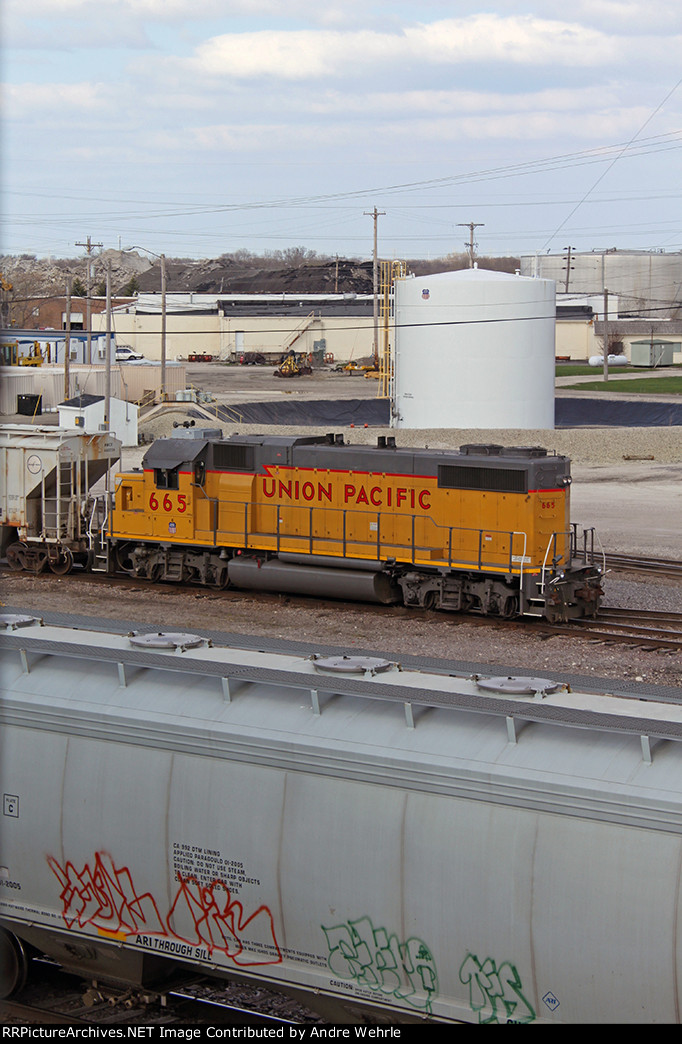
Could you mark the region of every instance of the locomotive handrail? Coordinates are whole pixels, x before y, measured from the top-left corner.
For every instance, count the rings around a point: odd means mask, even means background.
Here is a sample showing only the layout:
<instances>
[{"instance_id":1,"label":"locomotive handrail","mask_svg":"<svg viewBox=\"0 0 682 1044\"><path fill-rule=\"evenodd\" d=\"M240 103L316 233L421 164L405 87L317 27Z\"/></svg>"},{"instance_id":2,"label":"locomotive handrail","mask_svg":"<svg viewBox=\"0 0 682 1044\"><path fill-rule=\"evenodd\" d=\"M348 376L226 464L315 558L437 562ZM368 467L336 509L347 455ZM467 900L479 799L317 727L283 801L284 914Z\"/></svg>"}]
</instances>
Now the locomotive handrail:
<instances>
[{"instance_id":1,"label":"locomotive handrail","mask_svg":"<svg viewBox=\"0 0 682 1044\"><path fill-rule=\"evenodd\" d=\"M587 551L587 534L591 533L591 539L589 564L593 565L595 558L595 537L598 544L601 555L602 563L602 570L606 572L606 554L599 536L594 526L583 530L583 543L584 549L583 556L583 560L586 565L588 564Z\"/></svg>"},{"instance_id":2,"label":"locomotive handrail","mask_svg":"<svg viewBox=\"0 0 682 1044\"><path fill-rule=\"evenodd\" d=\"M571 529L564 531L556 532L551 535L543 560L541 572L540 593L544 595L546 584L546 574L549 570L547 563L548 556L553 544L556 553L557 540L560 536L568 538L569 546L569 562L579 554L578 546L577 523L571 523ZM594 565L595 557L594 541L596 537L602 560L602 570L606 571L606 555L599 536L594 527L583 529L583 537L582 560L585 565ZM587 537L589 532L591 536L591 544L588 554ZM556 565L562 559L556 559Z\"/></svg>"},{"instance_id":3,"label":"locomotive handrail","mask_svg":"<svg viewBox=\"0 0 682 1044\"><path fill-rule=\"evenodd\" d=\"M553 533L550 537L543 559L539 589L541 595L544 595L545 591L547 560L553 541L555 542L556 538L556 533Z\"/></svg>"},{"instance_id":4,"label":"locomotive handrail","mask_svg":"<svg viewBox=\"0 0 682 1044\"><path fill-rule=\"evenodd\" d=\"M541 577L539 590L541 595L545 593L546 579L546 574L549 569L547 562L548 556L553 545L554 548L554 561L556 565L561 559L556 558L557 542L558 536L567 537L569 542L569 552L571 547L571 530L565 530L567 531L555 532L551 534L544 556L541 571Z\"/></svg>"},{"instance_id":5,"label":"locomotive handrail","mask_svg":"<svg viewBox=\"0 0 682 1044\"><path fill-rule=\"evenodd\" d=\"M341 557L370 557L369 552L379 560L384 555L394 559L396 547L400 549L400 560L416 562L427 560L432 564L450 568L495 569L524 577L529 535L524 531L513 531L440 525L431 515L421 515L416 513L351 511L344 507L331 507L308 504L275 504L262 501L222 501L221 505L229 516L230 511L243 516L240 524L221 529L218 517L213 519L213 544L236 541L246 550L260 550L277 554L298 549L304 541L309 554L315 555L315 540L336 544ZM324 514L339 514L340 526L335 534L315 533L316 518ZM273 528L264 527L257 513L263 510L276 512ZM514 543L517 537L524 539L521 554L517 555ZM359 535L358 530L364 527L363 518L367 525L367 536ZM296 513L291 532L288 512ZM491 550L486 549L486 539L491 539ZM405 528L401 542L399 529L401 525ZM386 525L396 527L391 531L385 532ZM419 554L422 542L426 553Z\"/></svg>"},{"instance_id":6,"label":"locomotive handrail","mask_svg":"<svg viewBox=\"0 0 682 1044\"><path fill-rule=\"evenodd\" d=\"M598 532L593 528L593 533L596 538L601 553L602 563L602 569L605 574L606 571L606 553L601 541L601 539Z\"/></svg>"}]
</instances>

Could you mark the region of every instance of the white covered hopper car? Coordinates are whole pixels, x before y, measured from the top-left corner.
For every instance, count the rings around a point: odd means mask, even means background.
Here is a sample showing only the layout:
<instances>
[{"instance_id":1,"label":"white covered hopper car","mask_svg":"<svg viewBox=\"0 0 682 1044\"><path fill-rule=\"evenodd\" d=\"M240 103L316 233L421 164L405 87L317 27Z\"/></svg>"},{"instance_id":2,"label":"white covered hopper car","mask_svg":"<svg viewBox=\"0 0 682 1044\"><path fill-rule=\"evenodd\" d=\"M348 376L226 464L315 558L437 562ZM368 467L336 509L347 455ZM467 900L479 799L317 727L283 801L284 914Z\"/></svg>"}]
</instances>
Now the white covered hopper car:
<instances>
[{"instance_id":1,"label":"white covered hopper car","mask_svg":"<svg viewBox=\"0 0 682 1044\"><path fill-rule=\"evenodd\" d=\"M41 625L41 621L5 614L0 641L3 657L1 768L3 806L0 864L2 951L9 986L22 983L25 950L33 946L84 976L139 984L177 964L297 992L336 1021L425 1019L482 1023L678 1022L682 997L682 725L679 702L568 690L545 679L491 679L412 670L375 658L266 653L217 646L191 635L123 635Z\"/></svg>"}]
</instances>

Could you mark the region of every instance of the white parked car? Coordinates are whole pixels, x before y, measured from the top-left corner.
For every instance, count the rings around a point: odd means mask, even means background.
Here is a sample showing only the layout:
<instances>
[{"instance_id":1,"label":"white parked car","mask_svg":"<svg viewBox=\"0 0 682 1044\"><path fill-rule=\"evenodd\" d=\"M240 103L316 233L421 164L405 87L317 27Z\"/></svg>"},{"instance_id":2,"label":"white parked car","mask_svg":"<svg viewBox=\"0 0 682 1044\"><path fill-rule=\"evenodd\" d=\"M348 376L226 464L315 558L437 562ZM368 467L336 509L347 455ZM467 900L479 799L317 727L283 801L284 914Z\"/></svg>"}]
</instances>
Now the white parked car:
<instances>
[{"instance_id":1,"label":"white parked car","mask_svg":"<svg viewBox=\"0 0 682 1044\"><path fill-rule=\"evenodd\" d=\"M136 352L130 347L130 346L124 345L116 347L116 362L129 362L140 361L144 359L144 356Z\"/></svg>"}]
</instances>

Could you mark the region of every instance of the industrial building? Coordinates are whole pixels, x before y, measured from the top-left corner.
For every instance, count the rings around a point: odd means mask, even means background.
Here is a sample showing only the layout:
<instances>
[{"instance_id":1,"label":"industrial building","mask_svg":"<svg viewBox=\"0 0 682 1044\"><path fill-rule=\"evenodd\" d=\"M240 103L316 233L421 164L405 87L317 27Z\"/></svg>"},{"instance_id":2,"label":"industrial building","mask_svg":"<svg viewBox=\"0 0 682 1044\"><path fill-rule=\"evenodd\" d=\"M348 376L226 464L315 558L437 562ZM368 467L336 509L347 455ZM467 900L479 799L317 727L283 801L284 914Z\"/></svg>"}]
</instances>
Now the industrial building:
<instances>
[{"instance_id":1,"label":"industrial building","mask_svg":"<svg viewBox=\"0 0 682 1044\"><path fill-rule=\"evenodd\" d=\"M558 294L591 295L603 296L605 291L619 298L619 314L622 318L633 317L649 320L682 319L682 252L665 252L609 249L577 252L566 249L560 254L534 254L521 257L520 275L555 280Z\"/></svg>"},{"instance_id":2,"label":"industrial building","mask_svg":"<svg viewBox=\"0 0 682 1044\"><path fill-rule=\"evenodd\" d=\"M184 361L193 353L206 353L225 361L238 362L253 353L265 356L268 362L275 362L291 348L300 353L321 352L329 361L344 362L365 358L373 352L373 295L333 294L237 294L231 295L172 293L166 295L166 358ZM557 293L556 298L555 358L583 361L602 351L603 321L603 297L598 293ZM127 344L150 360L160 359L161 331L161 299L159 294L139 294L136 300L113 310L113 327L118 345ZM673 343L674 362L682 362L682 318L650 316L642 318L624 317L620 297L611 293L609 303L609 342L623 342L617 349L629 356L631 343L653 338ZM104 328L105 316L94 316L97 331ZM446 276L464 273L442 273ZM430 277L419 277L428 283Z\"/></svg>"},{"instance_id":3,"label":"industrial building","mask_svg":"<svg viewBox=\"0 0 682 1044\"><path fill-rule=\"evenodd\" d=\"M373 295L339 294L242 294L226 295L189 293L168 293L166 297L166 341L168 358L186 359L192 353L207 353L224 360L237 362L248 353L257 353L274 362L291 349L307 354L319 351L328 356L328 361L355 359L371 354L373 338ZM127 344L148 358L160 358L161 296L151 294L139 294L135 302L114 309L113 324L118 344ZM95 321L101 329L104 316L97 316Z\"/></svg>"}]
</instances>

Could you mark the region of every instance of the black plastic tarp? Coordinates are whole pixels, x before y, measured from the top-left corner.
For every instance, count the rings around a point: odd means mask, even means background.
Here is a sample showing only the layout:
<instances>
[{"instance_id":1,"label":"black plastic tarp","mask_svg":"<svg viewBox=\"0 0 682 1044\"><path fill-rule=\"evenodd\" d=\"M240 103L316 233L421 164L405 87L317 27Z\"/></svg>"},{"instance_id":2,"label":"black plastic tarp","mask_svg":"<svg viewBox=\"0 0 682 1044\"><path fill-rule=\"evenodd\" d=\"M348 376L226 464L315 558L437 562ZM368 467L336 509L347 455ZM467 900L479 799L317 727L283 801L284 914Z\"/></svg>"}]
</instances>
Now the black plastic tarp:
<instances>
[{"instance_id":1,"label":"black plastic tarp","mask_svg":"<svg viewBox=\"0 0 682 1044\"><path fill-rule=\"evenodd\" d=\"M555 425L560 428L577 427L649 427L682 425L682 403L651 402L642 399L630 400L617 400L598 398L559 398L555 399Z\"/></svg>"},{"instance_id":2,"label":"black plastic tarp","mask_svg":"<svg viewBox=\"0 0 682 1044\"><path fill-rule=\"evenodd\" d=\"M217 408L218 419L224 423L237 423L269 425L346 427L351 426L389 427L389 402L385 399L348 399L344 400L307 400L244 403ZM557 428L584 427L648 427L682 425L682 403L653 402L641 400L614 400L598 398L559 398L555 399L555 423ZM453 427L457 426L456 405L453 409Z\"/></svg>"}]
</instances>

